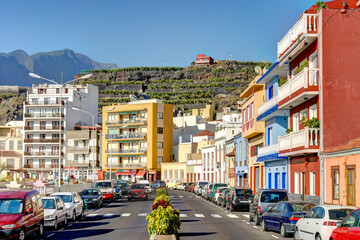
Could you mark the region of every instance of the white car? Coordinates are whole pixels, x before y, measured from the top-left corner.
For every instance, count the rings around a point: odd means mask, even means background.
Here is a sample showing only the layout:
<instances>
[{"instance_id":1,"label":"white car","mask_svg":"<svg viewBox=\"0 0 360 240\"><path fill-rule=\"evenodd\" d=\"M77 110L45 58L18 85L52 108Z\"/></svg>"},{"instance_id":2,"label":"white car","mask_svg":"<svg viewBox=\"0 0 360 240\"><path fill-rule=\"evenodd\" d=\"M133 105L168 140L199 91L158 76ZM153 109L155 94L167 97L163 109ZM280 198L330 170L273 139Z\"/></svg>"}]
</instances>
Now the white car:
<instances>
[{"instance_id":1,"label":"white car","mask_svg":"<svg viewBox=\"0 0 360 240\"><path fill-rule=\"evenodd\" d=\"M77 218L82 219L82 218L84 214L84 204L79 194L75 192L57 192L59 193L54 193L49 196L57 196L61 198L65 204L67 211L67 217L73 221L76 221Z\"/></svg>"},{"instance_id":2,"label":"white car","mask_svg":"<svg viewBox=\"0 0 360 240\"><path fill-rule=\"evenodd\" d=\"M194 191L197 195L201 195L202 189L201 191L201 186L204 186L210 183L207 181L198 181L195 186Z\"/></svg>"},{"instance_id":3,"label":"white car","mask_svg":"<svg viewBox=\"0 0 360 240\"><path fill-rule=\"evenodd\" d=\"M227 187L220 187L216 190L218 191L214 194L213 202L217 203L218 199L219 196L222 191L226 189L230 189Z\"/></svg>"},{"instance_id":4,"label":"white car","mask_svg":"<svg viewBox=\"0 0 360 240\"><path fill-rule=\"evenodd\" d=\"M179 190L184 191L185 189L185 184L184 183L180 183L179 185L178 183L177 190Z\"/></svg>"},{"instance_id":5,"label":"white car","mask_svg":"<svg viewBox=\"0 0 360 240\"><path fill-rule=\"evenodd\" d=\"M295 228L294 239L297 240L328 240L334 229L337 228L336 223L346 217L351 211L355 209L354 207L335 205L323 205L313 207L305 216L297 221Z\"/></svg>"},{"instance_id":6,"label":"white car","mask_svg":"<svg viewBox=\"0 0 360 240\"><path fill-rule=\"evenodd\" d=\"M141 180L140 179L139 184L144 184L146 189L147 189L148 193L151 193L152 189L151 191L151 188L150 184L148 180Z\"/></svg>"},{"instance_id":7,"label":"white car","mask_svg":"<svg viewBox=\"0 0 360 240\"><path fill-rule=\"evenodd\" d=\"M44 211L44 226L47 227L53 227L56 231L58 228L59 224L61 224L65 226L67 225L67 210L64 203L60 197L52 196L48 197L43 197L42 199Z\"/></svg>"}]
</instances>

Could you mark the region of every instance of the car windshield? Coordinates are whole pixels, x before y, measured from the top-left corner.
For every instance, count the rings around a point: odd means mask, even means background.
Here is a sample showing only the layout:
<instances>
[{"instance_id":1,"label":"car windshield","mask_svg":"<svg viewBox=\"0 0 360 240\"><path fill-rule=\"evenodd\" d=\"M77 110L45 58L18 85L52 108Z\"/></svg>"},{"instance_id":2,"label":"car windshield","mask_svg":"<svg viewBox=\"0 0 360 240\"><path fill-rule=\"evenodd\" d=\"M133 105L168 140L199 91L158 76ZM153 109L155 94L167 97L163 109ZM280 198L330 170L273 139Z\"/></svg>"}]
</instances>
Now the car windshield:
<instances>
[{"instance_id":1,"label":"car windshield","mask_svg":"<svg viewBox=\"0 0 360 240\"><path fill-rule=\"evenodd\" d=\"M261 196L261 202L268 203L275 203L279 201L286 201L288 200L287 193L285 192L267 191L269 192L265 191L264 191Z\"/></svg>"},{"instance_id":2,"label":"car windshield","mask_svg":"<svg viewBox=\"0 0 360 240\"><path fill-rule=\"evenodd\" d=\"M334 220L341 220L347 216L353 209L332 209L330 210L329 211L329 219Z\"/></svg>"},{"instance_id":3,"label":"car windshield","mask_svg":"<svg viewBox=\"0 0 360 240\"><path fill-rule=\"evenodd\" d=\"M316 205L312 204L313 203L291 203L289 205L290 207L290 211L293 212L307 212Z\"/></svg>"},{"instance_id":4,"label":"car windshield","mask_svg":"<svg viewBox=\"0 0 360 240\"><path fill-rule=\"evenodd\" d=\"M21 199L11 199L8 198L4 199L0 199L0 214L21 214L23 209L23 200Z\"/></svg>"},{"instance_id":5,"label":"car windshield","mask_svg":"<svg viewBox=\"0 0 360 240\"><path fill-rule=\"evenodd\" d=\"M43 205L44 209L55 209L55 203L54 199L42 199L43 203Z\"/></svg>"},{"instance_id":6,"label":"car windshield","mask_svg":"<svg viewBox=\"0 0 360 240\"><path fill-rule=\"evenodd\" d=\"M143 184L147 187L150 187L150 184L147 183Z\"/></svg>"},{"instance_id":7,"label":"car windshield","mask_svg":"<svg viewBox=\"0 0 360 240\"><path fill-rule=\"evenodd\" d=\"M96 182L95 184L95 188L111 188L112 187L111 182Z\"/></svg>"},{"instance_id":8,"label":"car windshield","mask_svg":"<svg viewBox=\"0 0 360 240\"><path fill-rule=\"evenodd\" d=\"M63 200L64 203L68 203L72 202L72 196L70 195L55 195L59 197Z\"/></svg>"},{"instance_id":9,"label":"car windshield","mask_svg":"<svg viewBox=\"0 0 360 240\"><path fill-rule=\"evenodd\" d=\"M90 189L86 190L83 190L81 193L82 196L97 195L98 195L98 190L94 189Z\"/></svg>"},{"instance_id":10,"label":"car windshield","mask_svg":"<svg viewBox=\"0 0 360 240\"><path fill-rule=\"evenodd\" d=\"M227 190L227 188L222 188L224 189L220 189L220 193L222 193L222 192Z\"/></svg>"},{"instance_id":11,"label":"car windshield","mask_svg":"<svg viewBox=\"0 0 360 240\"><path fill-rule=\"evenodd\" d=\"M206 182L199 182L199 186L203 186L209 184Z\"/></svg>"},{"instance_id":12,"label":"car windshield","mask_svg":"<svg viewBox=\"0 0 360 240\"><path fill-rule=\"evenodd\" d=\"M144 189L145 188L144 184L133 184L135 185L131 185L130 189Z\"/></svg>"},{"instance_id":13,"label":"car windshield","mask_svg":"<svg viewBox=\"0 0 360 240\"><path fill-rule=\"evenodd\" d=\"M238 197L245 198L249 198L251 197L253 192L251 191L253 190L247 189L239 189L237 190L236 191L236 196Z\"/></svg>"}]
</instances>

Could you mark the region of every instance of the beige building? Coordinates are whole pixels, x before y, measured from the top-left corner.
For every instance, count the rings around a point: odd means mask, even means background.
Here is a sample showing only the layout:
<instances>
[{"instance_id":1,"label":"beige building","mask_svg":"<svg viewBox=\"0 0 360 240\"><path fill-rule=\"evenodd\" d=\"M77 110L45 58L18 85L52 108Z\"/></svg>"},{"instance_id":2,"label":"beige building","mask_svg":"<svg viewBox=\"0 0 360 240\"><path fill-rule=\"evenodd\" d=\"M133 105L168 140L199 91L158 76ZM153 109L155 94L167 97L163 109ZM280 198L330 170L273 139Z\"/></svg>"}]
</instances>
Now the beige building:
<instances>
[{"instance_id":1,"label":"beige building","mask_svg":"<svg viewBox=\"0 0 360 240\"><path fill-rule=\"evenodd\" d=\"M196 115L205 117L206 121L213 121L215 118L216 113L215 108L213 105L206 105L206 107L202 109L192 109L192 115Z\"/></svg>"}]
</instances>

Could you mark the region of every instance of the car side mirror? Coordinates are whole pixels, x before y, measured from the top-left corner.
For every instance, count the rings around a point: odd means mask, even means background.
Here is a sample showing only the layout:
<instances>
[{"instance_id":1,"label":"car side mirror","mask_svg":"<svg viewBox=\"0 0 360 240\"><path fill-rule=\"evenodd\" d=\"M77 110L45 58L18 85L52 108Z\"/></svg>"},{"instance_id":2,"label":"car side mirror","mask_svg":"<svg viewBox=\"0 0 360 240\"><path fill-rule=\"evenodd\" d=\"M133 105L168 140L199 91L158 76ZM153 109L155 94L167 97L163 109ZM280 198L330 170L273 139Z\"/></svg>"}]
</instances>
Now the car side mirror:
<instances>
[{"instance_id":1,"label":"car side mirror","mask_svg":"<svg viewBox=\"0 0 360 240\"><path fill-rule=\"evenodd\" d=\"M337 221L335 225L340 228L342 226L342 222L340 220L338 223Z\"/></svg>"}]
</instances>

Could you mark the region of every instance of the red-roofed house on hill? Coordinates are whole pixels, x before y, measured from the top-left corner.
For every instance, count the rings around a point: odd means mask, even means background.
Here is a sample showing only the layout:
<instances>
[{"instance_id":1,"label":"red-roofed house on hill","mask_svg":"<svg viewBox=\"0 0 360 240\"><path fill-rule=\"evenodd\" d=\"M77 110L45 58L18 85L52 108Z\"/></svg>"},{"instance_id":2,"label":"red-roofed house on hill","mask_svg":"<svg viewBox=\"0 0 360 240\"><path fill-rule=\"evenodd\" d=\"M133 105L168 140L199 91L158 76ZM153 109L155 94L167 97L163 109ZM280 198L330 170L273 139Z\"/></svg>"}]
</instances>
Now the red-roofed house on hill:
<instances>
[{"instance_id":1,"label":"red-roofed house on hill","mask_svg":"<svg viewBox=\"0 0 360 240\"><path fill-rule=\"evenodd\" d=\"M207 56L204 54L199 54L198 56L197 54L196 61L196 65L205 65L209 66L214 63L214 59L209 56Z\"/></svg>"}]
</instances>

